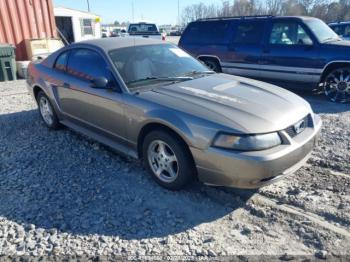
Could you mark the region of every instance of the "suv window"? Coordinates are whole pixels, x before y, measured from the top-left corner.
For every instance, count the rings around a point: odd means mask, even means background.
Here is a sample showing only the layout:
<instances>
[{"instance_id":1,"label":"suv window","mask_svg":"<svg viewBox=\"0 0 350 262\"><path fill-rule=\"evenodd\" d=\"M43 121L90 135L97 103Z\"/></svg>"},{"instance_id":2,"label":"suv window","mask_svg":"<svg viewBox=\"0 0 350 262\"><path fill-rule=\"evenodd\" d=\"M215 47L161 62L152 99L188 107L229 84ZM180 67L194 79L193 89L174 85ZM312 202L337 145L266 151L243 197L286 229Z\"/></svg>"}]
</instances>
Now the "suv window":
<instances>
[{"instance_id":1,"label":"suv window","mask_svg":"<svg viewBox=\"0 0 350 262\"><path fill-rule=\"evenodd\" d=\"M269 42L270 44L289 45L312 45L312 41L308 34L305 31L301 25L296 22L277 22L273 24L270 36Z\"/></svg>"},{"instance_id":2,"label":"suv window","mask_svg":"<svg viewBox=\"0 0 350 262\"><path fill-rule=\"evenodd\" d=\"M54 68L61 71L65 71L66 69L68 54L68 52L63 52L65 53L60 54L57 59L55 63Z\"/></svg>"},{"instance_id":3,"label":"suv window","mask_svg":"<svg viewBox=\"0 0 350 262\"><path fill-rule=\"evenodd\" d=\"M195 22L190 24L188 28L187 28L183 37L184 42L191 44L199 43L204 44L225 44L226 37L230 26L230 21L211 21L207 22Z\"/></svg>"},{"instance_id":4,"label":"suv window","mask_svg":"<svg viewBox=\"0 0 350 262\"><path fill-rule=\"evenodd\" d=\"M335 25L330 26L339 36L350 37L350 24L346 24L348 25L339 25L333 26Z\"/></svg>"},{"instance_id":5,"label":"suv window","mask_svg":"<svg viewBox=\"0 0 350 262\"><path fill-rule=\"evenodd\" d=\"M98 77L105 77L109 80L111 79L109 71L107 69L107 64L99 54L94 51L87 49L76 49L71 52L68 61L67 69L68 73L74 76L84 79L88 81L92 80Z\"/></svg>"},{"instance_id":6,"label":"suv window","mask_svg":"<svg viewBox=\"0 0 350 262\"><path fill-rule=\"evenodd\" d=\"M259 44L261 41L264 32L264 28L265 24L263 21L243 21L245 22L240 22L238 26L237 25L236 33L234 37L233 42L235 44Z\"/></svg>"}]
</instances>

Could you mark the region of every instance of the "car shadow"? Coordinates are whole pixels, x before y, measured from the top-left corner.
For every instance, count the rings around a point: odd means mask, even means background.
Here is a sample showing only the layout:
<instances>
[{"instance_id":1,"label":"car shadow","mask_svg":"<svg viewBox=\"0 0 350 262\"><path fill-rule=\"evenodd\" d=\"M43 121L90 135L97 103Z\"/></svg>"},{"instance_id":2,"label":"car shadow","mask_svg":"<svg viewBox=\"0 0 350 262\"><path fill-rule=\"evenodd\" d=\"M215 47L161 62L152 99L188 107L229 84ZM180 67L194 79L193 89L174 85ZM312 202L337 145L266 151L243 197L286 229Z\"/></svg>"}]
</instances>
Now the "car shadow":
<instances>
[{"instance_id":1,"label":"car shadow","mask_svg":"<svg viewBox=\"0 0 350 262\"><path fill-rule=\"evenodd\" d=\"M296 90L298 91L293 90L295 93L302 97L309 102L314 112L318 114L333 114L345 112L350 111L350 103L338 103L332 102L327 99L324 94L312 91L302 90Z\"/></svg>"},{"instance_id":2,"label":"car shadow","mask_svg":"<svg viewBox=\"0 0 350 262\"><path fill-rule=\"evenodd\" d=\"M33 224L36 228L53 229L72 234L83 235L102 235L118 237L125 240L162 237L183 232L201 224L217 220L229 214L243 205L256 191L243 191L231 189L229 193L215 188L196 183L191 188L177 192L168 191L157 185L146 172L138 161L122 157L90 139L64 128L58 131L50 131L42 123L37 112L33 110L0 116L0 216L23 225L29 230Z\"/></svg>"}]
</instances>

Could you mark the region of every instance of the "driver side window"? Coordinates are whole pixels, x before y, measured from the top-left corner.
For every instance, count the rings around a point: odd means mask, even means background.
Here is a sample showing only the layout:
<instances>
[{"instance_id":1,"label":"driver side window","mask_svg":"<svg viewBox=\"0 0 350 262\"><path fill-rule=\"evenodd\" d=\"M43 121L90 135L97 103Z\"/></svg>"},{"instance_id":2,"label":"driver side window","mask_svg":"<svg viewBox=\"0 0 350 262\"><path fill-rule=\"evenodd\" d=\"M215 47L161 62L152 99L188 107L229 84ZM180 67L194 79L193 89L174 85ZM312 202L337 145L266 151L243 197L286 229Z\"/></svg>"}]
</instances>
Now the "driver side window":
<instances>
[{"instance_id":1,"label":"driver side window","mask_svg":"<svg viewBox=\"0 0 350 262\"><path fill-rule=\"evenodd\" d=\"M103 58L99 54L94 51L87 49L74 49L69 56L68 61L67 68L67 72L71 75L87 81L90 81L98 77L104 77L108 80L111 80L111 75L107 67L107 65Z\"/></svg>"},{"instance_id":2,"label":"driver side window","mask_svg":"<svg viewBox=\"0 0 350 262\"><path fill-rule=\"evenodd\" d=\"M307 33L305 31L301 25L295 22L278 22L273 24L269 40L269 43L273 45L312 45L313 43L311 39Z\"/></svg>"}]
</instances>

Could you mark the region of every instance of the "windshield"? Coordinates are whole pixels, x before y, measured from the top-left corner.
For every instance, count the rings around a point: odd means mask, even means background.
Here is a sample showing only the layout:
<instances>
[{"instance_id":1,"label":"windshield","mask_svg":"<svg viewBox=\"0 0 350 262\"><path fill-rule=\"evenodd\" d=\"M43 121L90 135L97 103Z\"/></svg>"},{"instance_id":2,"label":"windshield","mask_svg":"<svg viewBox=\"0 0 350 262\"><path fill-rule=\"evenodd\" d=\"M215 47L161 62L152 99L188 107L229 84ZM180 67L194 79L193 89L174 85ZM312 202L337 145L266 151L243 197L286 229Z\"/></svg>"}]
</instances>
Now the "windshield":
<instances>
[{"instance_id":1,"label":"windshield","mask_svg":"<svg viewBox=\"0 0 350 262\"><path fill-rule=\"evenodd\" d=\"M177 78L181 81L191 79L183 77L190 75L195 72L200 72L207 73L208 69L198 61L182 50L175 46L170 44L158 44L156 45L136 46L124 48L116 49L109 52L110 57L127 86L131 88L148 84L151 81L143 81L146 80L159 80L163 81Z\"/></svg>"},{"instance_id":2,"label":"windshield","mask_svg":"<svg viewBox=\"0 0 350 262\"><path fill-rule=\"evenodd\" d=\"M141 23L137 24L130 24L128 31L128 33L146 32L151 33L158 33L158 30L155 24Z\"/></svg>"},{"instance_id":3,"label":"windshield","mask_svg":"<svg viewBox=\"0 0 350 262\"><path fill-rule=\"evenodd\" d=\"M306 19L305 22L313 33L320 43L324 43L329 41L338 40L340 39L338 35L327 25L322 21L318 19Z\"/></svg>"}]
</instances>

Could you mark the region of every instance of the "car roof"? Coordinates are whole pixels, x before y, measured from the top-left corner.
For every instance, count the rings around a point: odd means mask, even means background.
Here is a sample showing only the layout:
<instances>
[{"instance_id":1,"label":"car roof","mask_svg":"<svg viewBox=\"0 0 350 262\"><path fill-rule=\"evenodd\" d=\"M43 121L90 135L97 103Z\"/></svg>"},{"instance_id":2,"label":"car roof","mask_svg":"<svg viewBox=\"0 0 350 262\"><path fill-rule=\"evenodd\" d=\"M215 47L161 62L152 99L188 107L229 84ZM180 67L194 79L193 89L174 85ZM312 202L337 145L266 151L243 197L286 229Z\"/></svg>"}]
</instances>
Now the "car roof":
<instances>
[{"instance_id":1,"label":"car roof","mask_svg":"<svg viewBox=\"0 0 350 262\"><path fill-rule=\"evenodd\" d=\"M143 38L141 37L119 37L115 38L103 38L83 41L76 43L70 45L71 47L84 45L88 45L95 46L107 52L111 50L128 47L139 46L149 45L164 44L170 44L170 43L160 40Z\"/></svg>"},{"instance_id":2,"label":"car roof","mask_svg":"<svg viewBox=\"0 0 350 262\"><path fill-rule=\"evenodd\" d=\"M225 17L221 17L205 18L199 19L194 22L198 22L216 21L225 20L249 20L255 20L253 19L260 20L271 19L275 20L294 19L306 20L313 19L318 19L318 18L307 16L281 16L263 15L259 15L255 16L243 16Z\"/></svg>"}]
</instances>

